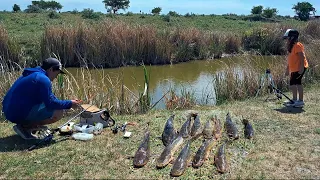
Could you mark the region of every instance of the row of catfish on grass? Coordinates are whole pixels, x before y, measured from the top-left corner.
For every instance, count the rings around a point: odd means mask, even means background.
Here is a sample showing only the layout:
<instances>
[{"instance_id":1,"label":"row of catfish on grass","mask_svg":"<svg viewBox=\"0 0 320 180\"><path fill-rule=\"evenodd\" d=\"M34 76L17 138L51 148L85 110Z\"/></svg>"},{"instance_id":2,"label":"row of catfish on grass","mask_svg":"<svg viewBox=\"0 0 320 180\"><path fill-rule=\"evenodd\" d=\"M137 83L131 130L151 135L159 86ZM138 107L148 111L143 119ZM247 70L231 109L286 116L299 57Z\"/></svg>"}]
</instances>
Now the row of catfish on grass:
<instances>
[{"instance_id":1,"label":"row of catfish on grass","mask_svg":"<svg viewBox=\"0 0 320 180\"><path fill-rule=\"evenodd\" d=\"M170 116L165 125L162 135L162 141L165 146L160 156L158 157L156 165L157 168L165 168L173 159L174 154L185 141L188 141L181 151L174 163L171 170L170 175L174 177L181 176L189 165L191 165L195 168L199 168L208 158L210 152L220 139L222 137L222 133L225 132L229 140L235 140L240 137L236 124L232 121L229 113L227 114L225 123L224 124L224 132L221 123L217 116L210 118L202 128L199 115L195 113L190 113L187 117L187 121L182 126L178 133L174 127L173 120L175 115ZM150 149L149 144L150 132L147 130L144 138L135 154L133 162L134 167L143 167L148 163L150 155ZM225 154L225 142L218 149L214 157L214 163L218 172L223 173L227 172L229 167ZM191 158L190 143L203 135L204 140L195 155ZM244 137L248 139L252 138L254 134L254 130L248 120L244 119L242 121L244 125Z\"/></svg>"}]
</instances>

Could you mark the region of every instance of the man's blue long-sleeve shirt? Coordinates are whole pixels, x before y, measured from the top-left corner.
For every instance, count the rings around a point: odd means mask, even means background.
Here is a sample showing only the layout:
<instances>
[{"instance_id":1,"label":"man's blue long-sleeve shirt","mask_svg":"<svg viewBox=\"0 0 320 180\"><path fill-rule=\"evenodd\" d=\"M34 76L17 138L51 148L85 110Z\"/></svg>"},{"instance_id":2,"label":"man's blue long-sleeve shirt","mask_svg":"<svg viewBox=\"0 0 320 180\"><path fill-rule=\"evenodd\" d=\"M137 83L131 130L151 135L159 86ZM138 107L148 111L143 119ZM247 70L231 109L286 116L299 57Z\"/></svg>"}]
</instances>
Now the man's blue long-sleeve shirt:
<instances>
[{"instance_id":1,"label":"man's blue long-sleeve shirt","mask_svg":"<svg viewBox=\"0 0 320 180\"><path fill-rule=\"evenodd\" d=\"M46 108L54 110L70 109L73 103L69 100L59 100L52 92L52 85L50 80L46 74L46 71L39 67L35 68L28 68L24 69L21 77L14 83L5 96L2 104L4 113L7 119L12 122L20 121L25 119L28 115L33 106L38 104L45 103Z\"/></svg>"}]
</instances>

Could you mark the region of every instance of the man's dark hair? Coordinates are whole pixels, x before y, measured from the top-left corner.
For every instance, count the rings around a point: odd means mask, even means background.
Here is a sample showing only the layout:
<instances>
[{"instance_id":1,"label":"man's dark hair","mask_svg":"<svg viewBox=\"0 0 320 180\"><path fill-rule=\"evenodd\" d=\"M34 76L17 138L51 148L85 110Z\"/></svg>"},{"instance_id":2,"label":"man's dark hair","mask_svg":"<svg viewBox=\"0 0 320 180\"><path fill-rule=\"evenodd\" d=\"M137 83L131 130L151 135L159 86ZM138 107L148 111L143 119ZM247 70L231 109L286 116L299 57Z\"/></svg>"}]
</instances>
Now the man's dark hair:
<instances>
[{"instance_id":1,"label":"man's dark hair","mask_svg":"<svg viewBox=\"0 0 320 180\"><path fill-rule=\"evenodd\" d=\"M58 59L54 58L49 58L45 59L42 63L41 68L45 70L47 70L51 68L55 71L61 70L59 71L63 74L65 74L62 70L62 65L60 61Z\"/></svg>"}]
</instances>

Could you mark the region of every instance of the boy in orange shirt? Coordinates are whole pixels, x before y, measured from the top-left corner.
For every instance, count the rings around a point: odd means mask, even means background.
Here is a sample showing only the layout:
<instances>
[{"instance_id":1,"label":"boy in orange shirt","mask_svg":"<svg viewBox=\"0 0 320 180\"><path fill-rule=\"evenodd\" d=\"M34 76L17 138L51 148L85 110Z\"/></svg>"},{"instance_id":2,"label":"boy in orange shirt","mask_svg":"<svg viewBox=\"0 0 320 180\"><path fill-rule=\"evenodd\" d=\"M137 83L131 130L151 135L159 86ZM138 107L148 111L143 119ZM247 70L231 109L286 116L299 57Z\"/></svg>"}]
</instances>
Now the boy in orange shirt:
<instances>
[{"instance_id":1,"label":"boy in orange shirt","mask_svg":"<svg viewBox=\"0 0 320 180\"><path fill-rule=\"evenodd\" d=\"M294 103L290 102L286 102L285 105L290 106L302 106L304 105L303 96L303 88L301 82L303 76L305 72L309 65L308 64L305 53L303 44L298 41L299 33L297 30L292 29L288 29L285 33L283 37L283 38L287 40L287 49L289 53L288 58L288 63L286 72L286 76L290 74L290 88L292 92L293 98ZM299 100L297 100L297 94L299 94Z\"/></svg>"}]
</instances>

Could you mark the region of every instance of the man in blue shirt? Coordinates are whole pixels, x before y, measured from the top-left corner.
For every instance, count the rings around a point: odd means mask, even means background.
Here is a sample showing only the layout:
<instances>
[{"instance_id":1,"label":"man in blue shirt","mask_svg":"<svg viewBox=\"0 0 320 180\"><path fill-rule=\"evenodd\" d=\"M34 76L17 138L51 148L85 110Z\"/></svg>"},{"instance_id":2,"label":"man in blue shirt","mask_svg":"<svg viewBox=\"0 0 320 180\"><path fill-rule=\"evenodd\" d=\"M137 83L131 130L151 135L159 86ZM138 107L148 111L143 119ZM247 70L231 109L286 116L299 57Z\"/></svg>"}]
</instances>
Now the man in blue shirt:
<instances>
[{"instance_id":1,"label":"man in blue shirt","mask_svg":"<svg viewBox=\"0 0 320 180\"><path fill-rule=\"evenodd\" d=\"M62 70L62 66L59 60L52 58L48 58L43 61L41 66L33 68L25 68L21 76L19 77L6 94L2 103L3 107L2 111L5 115L7 120L17 125L14 128L15 132L25 139L33 139L32 133L35 129L47 124L51 124L60 120L63 116L63 109L77 108L80 104L80 100L59 100L52 92L52 81L57 78L58 74L65 74Z\"/></svg>"}]
</instances>

